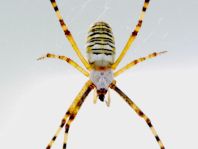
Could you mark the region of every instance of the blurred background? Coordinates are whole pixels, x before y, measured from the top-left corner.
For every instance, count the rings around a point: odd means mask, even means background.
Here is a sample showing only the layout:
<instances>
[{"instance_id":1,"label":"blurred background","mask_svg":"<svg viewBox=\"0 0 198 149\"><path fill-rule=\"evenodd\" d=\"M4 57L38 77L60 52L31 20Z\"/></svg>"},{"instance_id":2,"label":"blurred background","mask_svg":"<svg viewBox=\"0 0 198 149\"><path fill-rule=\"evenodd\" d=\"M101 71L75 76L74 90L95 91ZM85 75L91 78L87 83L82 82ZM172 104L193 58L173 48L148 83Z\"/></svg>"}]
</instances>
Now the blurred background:
<instances>
[{"instance_id":1,"label":"blurred background","mask_svg":"<svg viewBox=\"0 0 198 149\"><path fill-rule=\"evenodd\" d=\"M12 1L8 0L6 1L1 1L0 10L0 82L0 148L5 149L17 148L24 149L38 149L45 148L58 127L61 119L69 106L87 79L81 74L66 63L62 61L52 59L48 59L41 61L36 61L37 58L49 52L56 54L68 56L80 64L80 61L65 38L49 0L42 1L38 0L24 0ZM198 1L194 0L185 1L173 0L161 0L155 1L151 0L148 10L145 17L141 31L122 62L120 67L139 57L145 56L153 52L157 52L167 50L168 53L140 64L116 78L118 86L149 116L153 123L166 148L178 149L195 148L198 130L197 107L198 93L197 95L198 81L197 77L198 73L198 48L197 43L198 23L197 19L198 9ZM96 148L94 149L108 148L159 149L158 145L144 121L138 117L120 97L112 91L111 93L112 103L110 108L107 108L105 104L100 102L93 106L93 92L88 97L71 127L69 136L68 149L81 148ZM57 0L58 5L62 15L80 48L84 56L86 55L85 45L87 33L90 25L96 21L103 20L109 23L112 27L115 38L117 56L119 55L127 40L134 28L137 22L142 9L143 1L131 0L75 0L71 1L67 0ZM63 130L52 149L62 148L63 136Z\"/></svg>"}]
</instances>

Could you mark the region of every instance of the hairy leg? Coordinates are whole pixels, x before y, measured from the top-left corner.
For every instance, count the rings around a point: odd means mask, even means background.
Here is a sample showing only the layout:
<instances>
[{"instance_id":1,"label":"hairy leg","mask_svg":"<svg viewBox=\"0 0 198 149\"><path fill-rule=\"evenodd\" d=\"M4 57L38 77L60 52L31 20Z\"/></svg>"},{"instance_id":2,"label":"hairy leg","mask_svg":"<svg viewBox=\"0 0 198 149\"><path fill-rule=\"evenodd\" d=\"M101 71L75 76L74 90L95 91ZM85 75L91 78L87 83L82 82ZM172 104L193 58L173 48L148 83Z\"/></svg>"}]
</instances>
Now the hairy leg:
<instances>
[{"instance_id":1,"label":"hairy leg","mask_svg":"<svg viewBox=\"0 0 198 149\"><path fill-rule=\"evenodd\" d=\"M79 65L74 61L71 59L65 56L56 55L54 54L49 53L47 54L46 55L39 58L36 60L41 60L47 58L52 58L59 59L65 61L71 65L82 73L87 77L89 77L89 73L85 70Z\"/></svg>"},{"instance_id":2,"label":"hairy leg","mask_svg":"<svg viewBox=\"0 0 198 149\"><path fill-rule=\"evenodd\" d=\"M116 77L124 72L130 68L136 65L141 62L142 62L151 58L153 58L162 54L166 53L168 51L163 51L158 53L156 52L155 52L151 54L147 55L149 56L139 58L135 60L134 60L125 66L114 73L114 77Z\"/></svg>"},{"instance_id":3,"label":"hairy leg","mask_svg":"<svg viewBox=\"0 0 198 149\"><path fill-rule=\"evenodd\" d=\"M47 145L46 149L50 149L53 144L58 136L61 130L65 125L65 124L69 118L70 120L71 118L74 114L75 112L76 114L82 104L89 93L93 88L92 82L90 80L86 82L86 83L78 94L69 108L66 113L62 120L60 125L58 129L48 145Z\"/></svg>"},{"instance_id":4,"label":"hairy leg","mask_svg":"<svg viewBox=\"0 0 198 149\"><path fill-rule=\"evenodd\" d=\"M70 43L76 53L80 59L81 61L88 70L90 70L90 66L89 64L80 51L72 35L63 19L58 8L57 4L55 0L50 0L50 1L58 19L62 29L63 30L66 37Z\"/></svg>"},{"instance_id":5,"label":"hairy leg","mask_svg":"<svg viewBox=\"0 0 198 149\"><path fill-rule=\"evenodd\" d=\"M142 11L140 15L140 17L136 26L134 30L130 36L125 46L120 55L115 62L112 67L112 69L116 69L118 65L121 61L129 49L131 45L134 41L138 34L142 26L143 18L144 20L145 13L148 7L150 0L145 0L145 1L143 5Z\"/></svg>"},{"instance_id":6,"label":"hairy leg","mask_svg":"<svg viewBox=\"0 0 198 149\"><path fill-rule=\"evenodd\" d=\"M160 147L160 149L165 149L165 148L155 129L151 122L151 121L141 110L130 98L126 95L114 84L113 85L112 83L111 88L114 90L118 93L131 108L142 118L144 119L146 123L149 127L155 138Z\"/></svg>"}]
</instances>

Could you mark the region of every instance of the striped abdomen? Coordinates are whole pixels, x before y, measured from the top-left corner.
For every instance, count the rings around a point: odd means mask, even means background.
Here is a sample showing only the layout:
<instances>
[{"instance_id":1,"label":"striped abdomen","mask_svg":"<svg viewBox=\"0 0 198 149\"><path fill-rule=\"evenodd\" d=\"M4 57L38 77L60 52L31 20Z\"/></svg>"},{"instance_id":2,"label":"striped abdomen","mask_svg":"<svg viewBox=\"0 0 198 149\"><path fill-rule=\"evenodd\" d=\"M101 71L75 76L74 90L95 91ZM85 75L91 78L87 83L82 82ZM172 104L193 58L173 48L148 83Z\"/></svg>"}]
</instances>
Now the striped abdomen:
<instances>
[{"instance_id":1,"label":"striped abdomen","mask_svg":"<svg viewBox=\"0 0 198 149\"><path fill-rule=\"evenodd\" d=\"M111 28L107 23L103 22L96 22L96 23L92 25L88 33L87 42L87 47L88 59L89 63L93 65L94 66L98 66L107 67L113 64L114 63L115 49L115 44L113 34Z\"/></svg>"}]
</instances>

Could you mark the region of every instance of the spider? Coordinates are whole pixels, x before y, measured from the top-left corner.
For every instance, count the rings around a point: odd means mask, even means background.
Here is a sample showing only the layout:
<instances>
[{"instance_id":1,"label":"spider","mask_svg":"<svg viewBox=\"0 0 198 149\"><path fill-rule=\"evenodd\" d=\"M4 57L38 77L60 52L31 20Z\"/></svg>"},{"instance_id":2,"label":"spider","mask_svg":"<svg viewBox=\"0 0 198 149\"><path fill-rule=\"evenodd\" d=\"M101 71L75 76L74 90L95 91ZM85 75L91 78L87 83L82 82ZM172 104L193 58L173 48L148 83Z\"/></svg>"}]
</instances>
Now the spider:
<instances>
[{"instance_id":1,"label":"spider","mask_svg":"<svg viewBox=\"0 0 198 149\"><path fill-rule=\"evenodd\" d=\"M148 59L153 58L166 52L166 51L159 52L155 52L144 57L134 60L119 70L115 70L129 49L131 45L137 36L142 24L147 8L149 4L150 0L145 0L143 6L138 22L134 30L130 36L126 44L118 58L115 61L115 46L114 37L110 26L106 22L100 21L97 22L92 25L89 30L87 40L87 51L88 61L84 58L79 49L72 35L64 21L61 15L55 0L50 0L57 17L66 37L70 43L73 49L76 53L87 70L83 68L73 60L65 56L62 56L49 53L42 57L37 59L40 60L46 58L52 58L59 59L65 61L71 65L87 77L90 78L89 79L78 94L64 116L61 121L60 125L55 134L45 149L50 149L55 141L60 132L63 127L65 127L63 149L66 149L69 129L71 124L74 120L85 99L92 90L94 90L94 104L98 100L106 102L107 106L111 105L110 104L110 93L109 89L111 89L118 93L124 100L146 123L150 129L161 149L165 149L165 148L150 120L134 102L121 90L117 87L116 82L114 78L118 76L130 68ZM108 99L105 101L105 94L108 94Z\"/></svg>"}]
</instances>

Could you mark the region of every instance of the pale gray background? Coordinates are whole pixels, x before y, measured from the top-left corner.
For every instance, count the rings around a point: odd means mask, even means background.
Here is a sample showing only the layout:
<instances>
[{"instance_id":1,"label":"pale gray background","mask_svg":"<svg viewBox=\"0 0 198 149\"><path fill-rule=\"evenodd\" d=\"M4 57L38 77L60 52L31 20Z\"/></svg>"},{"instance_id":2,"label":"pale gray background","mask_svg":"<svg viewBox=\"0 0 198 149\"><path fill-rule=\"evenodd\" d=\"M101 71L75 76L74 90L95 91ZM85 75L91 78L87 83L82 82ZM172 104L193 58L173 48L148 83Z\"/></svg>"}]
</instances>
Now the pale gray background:
<instances>
[{"instance_id":1,"label":"pale gray background","mask_svg":"<svg viewBox=\"0 0 198 149\"><path fill-rule=\"evenodd\" d=\"M61 118L72 101L87 79L66 63L56 60L36 61L36 58L48 52L65 55L80 63L80 62L69 44L65 39L49 0L14 0L1 1L0 10L0 84L0 149L44 149L58 127ZM167 54L143 63L134 68L117 78L118 84L122 90L126 92L143 110L151 119L167 149L189 149L197 147L198 122L197 119L197 104L198 96L197 92L198 82L197 78L198 72L198 48L197 43L198 23L197 19L198 7L198 0L183 1L179 0L151 0L150 6L147 12L140 34L130 49L120 67L138 57L144 56L155 51L169 50ZM146 124L123 102L119 96L112 92L112 106L108 108L100 102L96 105L92 105L93 93L88 97L71 128L69 138L68 149L92 149L110 148L121 149L158 149L158 146ZM115 37L118 56L131 32L134 28L142 8L143 0L59 0L58 3L62 14L84 55L85 55L85 41L87 31L90 25L97 20L104 20L111 24ZM63 137L62 132L52 149L58 149L62 148Z\"/></svg>"}]
</instances>

